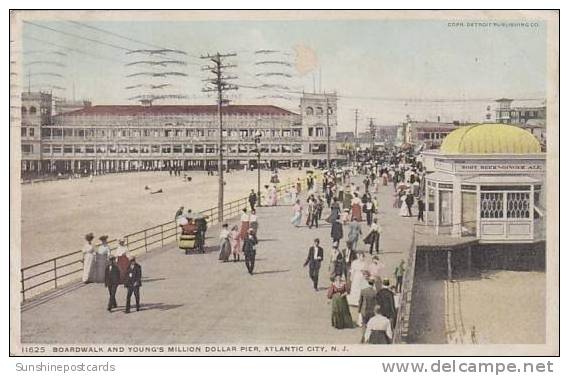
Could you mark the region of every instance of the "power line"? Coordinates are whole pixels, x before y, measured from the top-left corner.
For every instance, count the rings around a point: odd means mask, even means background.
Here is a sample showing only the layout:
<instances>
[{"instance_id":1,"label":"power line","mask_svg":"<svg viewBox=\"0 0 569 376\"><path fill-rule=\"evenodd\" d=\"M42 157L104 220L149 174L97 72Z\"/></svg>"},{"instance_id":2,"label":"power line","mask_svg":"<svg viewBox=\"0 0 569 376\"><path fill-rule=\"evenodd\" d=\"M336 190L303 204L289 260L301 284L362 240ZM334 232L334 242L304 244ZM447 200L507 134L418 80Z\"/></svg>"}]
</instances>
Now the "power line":
<instances>
[{"instance_id":1,"label":"power line","mask_svg":"<svg viewBox=\"0 0 569 376\"><path fill-rule=\"evenodd\" d=\"M48 41L30 36L24 36L24 39L28 39L36 41L41 43L51 45L63 49L81 54L92 57L104 60L107 60L120 63L125 64L126 62L116 59L102 55L99 55L75 48L65 46Z\"/></svg>"},{"instance_id":2,"label":"power line","mask_svg":"<svg viewBox=\"0 0 569 376\"><path fill-rule=\"evenodd\" d=\"M125 51L132 51L131 49L111 43L104 42L99 40L86 37L77 35L72 33L60 30L50 27L42 25L37 24L29 21L23 21L23 23L35 26L44 29L63 34L64 35L70 36L75 38L82 39L95 43L118 49Z\"/></svg>"},{"instance_id":3,"label":"power line","mask_svg":"<svg viewBox=\"0 0 569 376\"><path fill-rule=\"evenodd\" d=\"M86 28L87 28L101 32L107 34L126 40L144 45L149 47L161 49L164 49L164 47L156 45L155 45L129 37L110 31L100 28L79 22L75 21L68 20L67 22Z\"/></svg>"}]
</instances>

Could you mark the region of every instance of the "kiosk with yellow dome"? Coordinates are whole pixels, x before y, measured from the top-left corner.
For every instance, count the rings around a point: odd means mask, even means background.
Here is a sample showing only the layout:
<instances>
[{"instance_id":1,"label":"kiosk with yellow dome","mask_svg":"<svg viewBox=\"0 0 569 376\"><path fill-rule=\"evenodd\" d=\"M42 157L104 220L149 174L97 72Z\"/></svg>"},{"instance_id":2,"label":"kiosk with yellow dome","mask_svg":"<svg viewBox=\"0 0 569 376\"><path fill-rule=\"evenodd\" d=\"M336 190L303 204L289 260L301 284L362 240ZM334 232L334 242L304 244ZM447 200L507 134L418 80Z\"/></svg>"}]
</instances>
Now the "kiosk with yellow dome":
<instances>
[{"instance_id":1,"label":"kiosk with yellow dome","mask_svg":"<svg viewBox=\"0 0 569 376\"><path fill-rule=\"evenodd\" d=\"M481 243L530 243L542 240L545 227L544 218L544 189L546 158L537 139L530 133L520 128L505 124L476 124L462 127L450 133L444 140L439 150L424 151L425 165L430 173L426 176L425 185L426 222L433 226L436 234L475 239Z\"/></svg>"}]
</instances>

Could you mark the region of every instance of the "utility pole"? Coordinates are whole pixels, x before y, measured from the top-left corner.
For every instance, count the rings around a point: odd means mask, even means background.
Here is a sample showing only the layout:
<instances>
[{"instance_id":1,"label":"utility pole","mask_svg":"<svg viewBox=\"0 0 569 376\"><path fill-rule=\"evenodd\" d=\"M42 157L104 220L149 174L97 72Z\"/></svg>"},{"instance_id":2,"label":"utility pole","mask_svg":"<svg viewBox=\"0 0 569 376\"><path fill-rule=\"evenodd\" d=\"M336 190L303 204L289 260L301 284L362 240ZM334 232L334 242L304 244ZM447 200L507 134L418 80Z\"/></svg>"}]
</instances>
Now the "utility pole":
<instances>
[{"instance_id":1,"label":"utility pole","mask_svg":"<svg viewBox=\"0 0 569 376\"><path fill-rule=\"evenodd\" d=\"M330 114L329 101L328 96L326 96L326 115L327 135L327 169L330 170L331 164L330 158L331 158L330 148L331 144L330 129L330 125L329 118Z\"/></svg>"},{"instance_id":2,"label":"utility pole","mask_svg":"<svg viewBox=\"0 0 569 376\"><path fill-rule=\"evenodd\" d=\"M228 90L237 90L237 86L230 84L227 80L238 78L234 76L227 76L223 74L225 69L232 68L237 65L223 63L224 58L236 56L236 53L219 54L219 52L214 55L205 55L200 58L209 60L214 64L203 67L202 70L213 73L213 78L204 80L207 86L201 91L208 92L217 92L217 103L219 127L218 164L219 189L218 192L218 222L222 222L224 218L223 212L224 198L223 143L223 115L222 107L224 103L228 103L228 100L224 99L223 93Z\"/></svg>"},{"instance_id":3,"label":"utility pole","mask_svg":"<svg viewBox=\"0 0 569 376\"><path fill-rule=\"evenodd\" d=\"M374 122L375 118L370 117L369 120L369 128L371 139L371 152L372 156L373 156L375 149L375 136L376 128Z\"/></svg>"},{"instance_id":4,"label":"utility pole","mask_svg":"<svg viewBox=\"0 0 569 376\"><path fill-rule=\"evenodd\" d=\"M358 121L359 109L354 109L355 119L355 124L354 143L355 146L354 155L357 155L357 151L359 146L358 133Z\"/></svg>"}]
</instances>

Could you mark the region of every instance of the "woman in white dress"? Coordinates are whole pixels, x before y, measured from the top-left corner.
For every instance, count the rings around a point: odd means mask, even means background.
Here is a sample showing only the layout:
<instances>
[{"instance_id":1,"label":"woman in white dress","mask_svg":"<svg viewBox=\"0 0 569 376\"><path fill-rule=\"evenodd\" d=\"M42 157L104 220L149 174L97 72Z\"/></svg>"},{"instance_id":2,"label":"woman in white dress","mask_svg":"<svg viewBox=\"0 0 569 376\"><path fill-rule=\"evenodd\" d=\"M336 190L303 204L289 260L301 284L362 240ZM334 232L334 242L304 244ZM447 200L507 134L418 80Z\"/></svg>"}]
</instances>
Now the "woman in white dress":
<instances>
[{"instance_id":1,"label":"woman in white dress","mask_svg":"<svg viewBox=\"0 0 569 376\"><path fill-rule=\"evenodd\" d=\"M400 208L399 215L403 217L408 216L408 211L407 204L405 201L407 197L407 196L406 192L405 194L401 196L400 201L401 205Z\"/></svg>"},{"instance_id":2,"label":"woman in white dress","mask_svg":"<svg viewBox=\"0 0 569 376\"><path fill-rule=\"evenodd\" d=\"M361 252L357 252L357 259L353 260L351 265L350 280L351 281L350 292L348 296L348 301L349 305L355 306L359 305L360 296L363 289L369 286L364 272L367 273L367 270L364 259L364 254Z\"/></svg>"},{"instance_id":3,"label":"woman in white dress","mask_svg":"<svg viewBox=\"0 0 569 376\"><path fill-rule=\"evenodd\" d=\"M102 244L98 248L96 254L95 261L96 259L95 266L95 282L100 283L105 283L105 271L107 264L107 262L110 256L110 248L107 242L108 236L104 235L99 238Z\"/></svg>"},{"instance_id":4,"label":"woman in white dress","mask_svg":"<svg viewBox=\"0 0 569 376\"><path fill-rule=\"evenodd\" d=\"M83 270L82 281L85 283L94 282L95 276L95 249L91 242L94 238L93 233L90 233L85 235L86 242L82 250L83 254Z\"/></svg>"}]
</instances>

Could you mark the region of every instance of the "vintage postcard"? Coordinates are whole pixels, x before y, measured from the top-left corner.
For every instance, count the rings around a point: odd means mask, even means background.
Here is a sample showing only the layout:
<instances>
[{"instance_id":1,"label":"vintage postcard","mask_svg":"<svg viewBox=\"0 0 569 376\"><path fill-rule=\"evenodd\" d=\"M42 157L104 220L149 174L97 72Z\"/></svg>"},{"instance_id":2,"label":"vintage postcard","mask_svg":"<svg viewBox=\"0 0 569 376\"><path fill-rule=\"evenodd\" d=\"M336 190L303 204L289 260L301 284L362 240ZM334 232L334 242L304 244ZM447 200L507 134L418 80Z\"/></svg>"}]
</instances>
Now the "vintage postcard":
<instances>
[{"instance_id":1,"label":"vintage postcard","mask_svg":"<svg viewBox=\"0 0 569 376\"><path fill-rule=\"evenodd\" d=\"M281 356L428 355L556 355L559 351L559 11L544 11L42 11L12 11L10 17L10 206L11 354L24 356L53 355Z\"/></svg>"}]
</instances>

